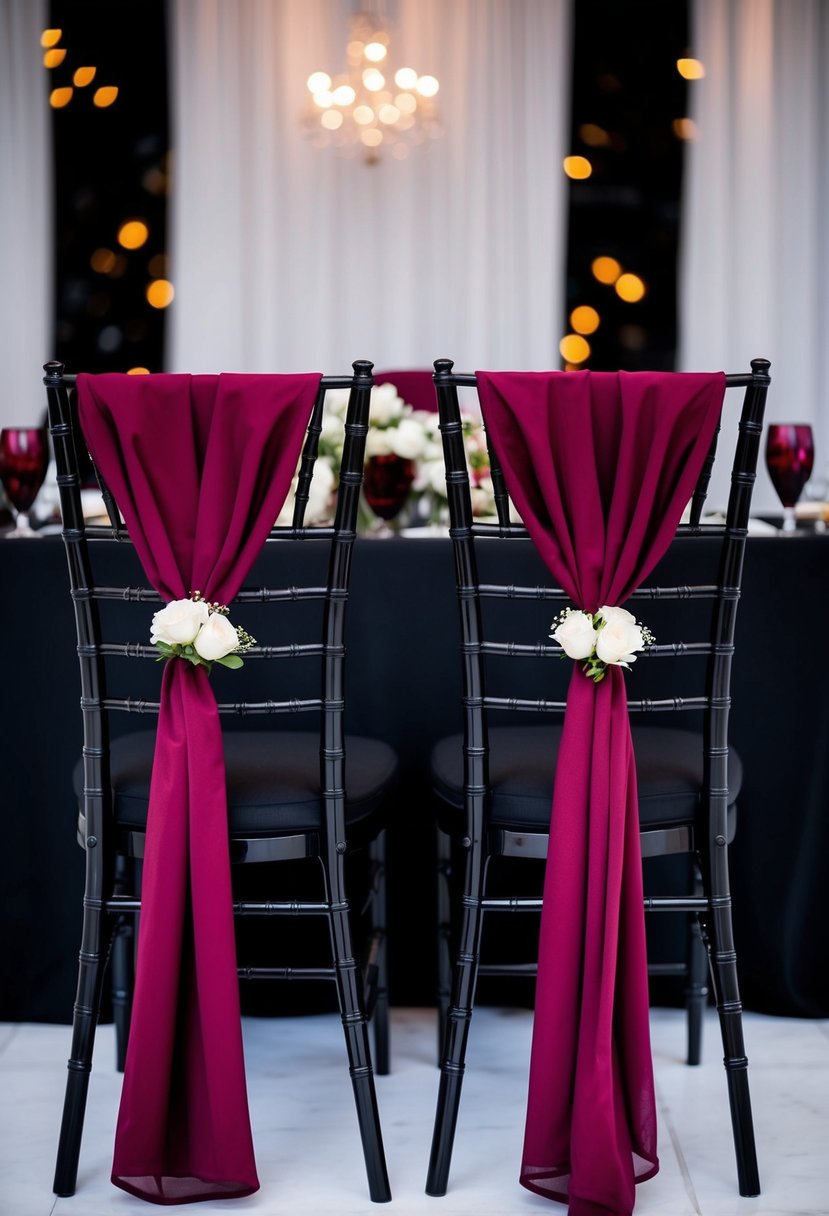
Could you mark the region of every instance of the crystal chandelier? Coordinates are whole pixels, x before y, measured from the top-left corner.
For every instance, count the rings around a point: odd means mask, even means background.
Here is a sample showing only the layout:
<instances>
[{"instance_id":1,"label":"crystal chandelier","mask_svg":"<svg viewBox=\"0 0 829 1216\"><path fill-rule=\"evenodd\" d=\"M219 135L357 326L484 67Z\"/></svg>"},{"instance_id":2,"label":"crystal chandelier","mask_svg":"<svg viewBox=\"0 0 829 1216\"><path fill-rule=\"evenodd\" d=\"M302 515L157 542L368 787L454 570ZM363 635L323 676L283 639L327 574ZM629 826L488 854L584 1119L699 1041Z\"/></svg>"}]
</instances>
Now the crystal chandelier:
<instances>
[{"instance_id":1,"label":"crystal chandelier","mask_svg":"<svg viewBox=\"0 0 829 1216\"><path fill-rule=\"evenodd\" d=\"M400 160L409 154L410 146L442 133L435 98L440 84L433 75L419 75L412 67L395 67L392 61L388 25L382 18L369 12L360 12L354 16L346 51L347 71L332 78L327 72L315 71L306 82L311 97L303 123L306 134L318 145L334 145L353 154L362 153L367 163L376 163L384 151Z\"/></svg>"}]
</instances>

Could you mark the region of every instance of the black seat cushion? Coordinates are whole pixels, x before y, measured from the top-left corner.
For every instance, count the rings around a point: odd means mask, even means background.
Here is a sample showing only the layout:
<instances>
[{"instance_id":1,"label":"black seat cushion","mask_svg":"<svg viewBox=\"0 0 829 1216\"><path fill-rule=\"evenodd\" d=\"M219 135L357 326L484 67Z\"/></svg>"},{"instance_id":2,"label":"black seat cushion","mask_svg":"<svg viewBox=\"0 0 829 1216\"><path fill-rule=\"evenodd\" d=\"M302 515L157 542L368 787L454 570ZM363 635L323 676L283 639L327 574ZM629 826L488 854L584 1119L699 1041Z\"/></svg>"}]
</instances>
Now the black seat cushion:
<instances>
[{"instance_id":1,"label":"black seat cushion","mask_svg":"<svg viewBox=\"0 0 829 1216\"><path fill-rule=\"evenodd\" d=\"M562 733L561 724L536 726L490 728L489 733L490 757L489 770L492 793L491 826L527 832L547 831L549 827L554 772ZM694 822L704 778L701 735L685 730L632 726L638 784L640 824L644 828L659 828ZM460 811L463 807L463 735L456 735L442 739L431 752L432 787L447 806ZM742 784L742 765L735 751L730 750L728 774L729 806L735 803Z\"/></svg>"},{"instance_id":2,"label":"black seat cushion","mask_svg":"<svg viewBox=\"0 0 829 1216\"><path fill-rule=\"evenodd\" d=\"M321 827L319 734L310 732L224 732L230 835L235 836L261 836L315 831ZM155 730L132 733L114 741L111 746L111 777L116 821L122 826L141 830L146 826L150 777L155 740ZM393 749L380 740L348 736L346 742L346 822L353 825L366 818L380 805L394 781L398 762ZM78 765L74 775L75 793L80 797L82 786L82 767Z\"/></svg>"}]
</instances>

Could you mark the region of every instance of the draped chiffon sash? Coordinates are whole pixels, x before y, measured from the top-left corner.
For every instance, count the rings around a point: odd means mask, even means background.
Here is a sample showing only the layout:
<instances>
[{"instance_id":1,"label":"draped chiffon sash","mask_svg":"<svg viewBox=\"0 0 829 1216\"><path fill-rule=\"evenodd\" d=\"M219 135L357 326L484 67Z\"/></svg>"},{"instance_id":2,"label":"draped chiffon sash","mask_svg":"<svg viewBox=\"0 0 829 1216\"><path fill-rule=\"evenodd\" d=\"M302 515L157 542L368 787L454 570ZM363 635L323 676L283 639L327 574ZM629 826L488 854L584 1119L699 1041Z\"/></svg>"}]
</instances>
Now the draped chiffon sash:
<instances>
[{"instance_id":1,"label":"draped chiffon sash","mask_svg":"<svg viewBox=\"0 0 829 1216\"><path fill-rule=\"evenodd\" d=\"M539 951L537 988L521 1183L541 1196L569 1203L575 1216L627 1216L633 1210L635 1184L658 1171L655 1107L648 1021L648 999L636 778L623 671L615 666L597 686L574 665L555 777ZM604 604L619 606L648 575L668 547L716 432L725 388L724 375L633 373L476 373L485 426L503 468L507 488L544 561L577 607L593 613Z\"/></svg>"},{"instance_id":2,"label":"draped chiffon sash","mask_svg":"<svg viewBox=\"0 0 829 1216\"><path fill-rule=\"evenodd\" d=\"M206 669L174 658L164 667L147 824L135 993L112 1170L112 1183L141 1198L161 1204L246 1196L258 1188L246 1094L234 940L223 744L216 702ZM117 501L147 576L165 600L184 598L197 589L209 601L227 603L238 591L288 494L320 376L78 376L79 417L93 459Z\"/></svg>"}]
</instances>

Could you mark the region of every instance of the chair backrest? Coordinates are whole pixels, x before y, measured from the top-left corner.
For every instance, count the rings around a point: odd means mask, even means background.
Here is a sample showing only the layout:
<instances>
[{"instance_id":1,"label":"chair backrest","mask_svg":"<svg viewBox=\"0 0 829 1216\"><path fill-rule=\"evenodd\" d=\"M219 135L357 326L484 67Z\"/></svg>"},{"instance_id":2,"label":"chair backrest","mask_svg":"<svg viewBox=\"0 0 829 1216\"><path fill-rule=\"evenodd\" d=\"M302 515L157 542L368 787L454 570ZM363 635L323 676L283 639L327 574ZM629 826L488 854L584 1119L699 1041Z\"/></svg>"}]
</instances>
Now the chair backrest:
<instances>
[{"instance_id":1,"label":"chair backrest","mask_svg":"<svg viewBox=\"0 0 829 1216\"><path fill-rule=\"evenodd\" d=\"M749 513L769 378L769 361L756 359L749 373L727 376L726 409L735 389L744 389L732 465L732 481L727 513L724 522L702 522L702 513L719 442L716 434L693 494L688 523L679 524L673 546L646 583L633 593L631 607L637 616L644 600L643 619L656 638L627 678L630 712L681 714L681 725L703 729L705 742L705 777L712 820L725 815L726 762L730 683L736 621ZM434 373L445 459L451 535L460 608L465 740L465 778L468 788L484 789L487 784L487 731L495 716L521 714L563 714L571 663L549 663L563 654L550 637L550 620L568 596L551 582L551 574L538 557L536 583L519 585L505 578L504 544L533 545L527 530L511 510L498 458L487 436L497 521L474 519L457 389L477 386L475 376L454 373L451 360L437 360ZM528 558L525 552L519 564L526 571Z\"/></svg>"},{"instance_id":2,"label":"chair backrest","mask_svg":"<svg viewBox=\"0 0 829 1216\"><path fill-rule=\"evenodd\" d=\"M351 376L323 376L310 416L295 485L291 523L272 527L265 546L278 545L281 586L253 585L266 568L271 573L274 563L261 555L235 601L234 622L262 641L246 652L244 671L227 672L215 666L211 676L221 714L244 719L246 728L266 725L273 714L308 721L306 714L319 721L325 833L332 842L344 839L344 627L363 467L372 379L372 363L358 360ZM57 362L44 367L50 430L54 446L71 592L75 613L84 726L84 789L98 791L98 797L85 798L86 836L103 837L109 813L107 746L110 733L125 733L116 719L158 713L161 666L149 638L151 618L163 598L148 584L112 494L98 476L110 523L87 522L83 510L81 460L89 460L78 418L76 380ZM347 390L348 398L334 520L329 526L306 527L305 515L319 444L327 391Z\"/></svg>"}]
</instances>

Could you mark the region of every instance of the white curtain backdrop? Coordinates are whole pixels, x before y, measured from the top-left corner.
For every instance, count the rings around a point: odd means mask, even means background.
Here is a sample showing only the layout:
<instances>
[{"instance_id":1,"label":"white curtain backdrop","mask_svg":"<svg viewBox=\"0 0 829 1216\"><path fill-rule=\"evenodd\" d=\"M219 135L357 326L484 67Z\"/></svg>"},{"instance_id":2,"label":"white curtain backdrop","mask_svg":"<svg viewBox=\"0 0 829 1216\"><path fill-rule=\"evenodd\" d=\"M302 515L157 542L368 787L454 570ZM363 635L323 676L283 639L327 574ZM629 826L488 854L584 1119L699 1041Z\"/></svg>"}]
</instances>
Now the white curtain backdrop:
<instances>
[{"instance_id":1,"label":"white curtain backdrop","mask_svg":"<svg viewBox=\"0 0 829 1216\"><path fill-rule=\"evenodd\" d=\"M566 181L561 168L569 126L570 41L568 0L398 0L387 7L396 32L392 45L395 63L438 76L444 135L401 161L383 159L374 166L310 144L298 129L310 71L342 72L352 5L343 0L172 0L174 165L171 252L176 297L168 315L169 370L344 371L355 358L371 358L378 368L428 367L435 357L454 357L458 371L484 367L540 369L556 366L562 326Z\"/></svg>"},{"instance_id":2,"label":"white curtain backdrop","mask_svg":"<svg viewBox=\"0 0 829 1216\"><path fill-rule=\"evenodd\" d=\"M0 399L0 425L36 425L45 408L45 391L42 385L41 365L52 356L52 294L51 171L47 72L43 69L40 36L46 22L46 0L2 0L0 7L0 266L0 361L5 381Z\"/></svg>"},{"instance_id":3,"label":"white curtain backdrop","mask_svg":"<svg viewBox=\"0 0 829 1216\"><path fill-rule=\"evenodd\" d=\"M681 266L680 328L682 369L742 371L754 356L768 357L773 365L766 420L812 423L815 433L815 475L829 471L829 402L825 364L829 330L829 107L829 5L823 0L695 0L693 11L693 54L705 63L706 77L688 86L700 139L688 145ZM764 468L762 451L754 506L779 509L779 503ZM725 503L728 483L721 481L712 486L711 504Z\"/></svg>"}]
</instances>

